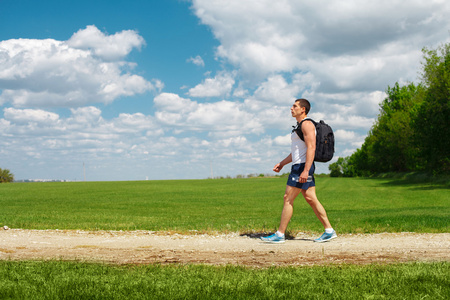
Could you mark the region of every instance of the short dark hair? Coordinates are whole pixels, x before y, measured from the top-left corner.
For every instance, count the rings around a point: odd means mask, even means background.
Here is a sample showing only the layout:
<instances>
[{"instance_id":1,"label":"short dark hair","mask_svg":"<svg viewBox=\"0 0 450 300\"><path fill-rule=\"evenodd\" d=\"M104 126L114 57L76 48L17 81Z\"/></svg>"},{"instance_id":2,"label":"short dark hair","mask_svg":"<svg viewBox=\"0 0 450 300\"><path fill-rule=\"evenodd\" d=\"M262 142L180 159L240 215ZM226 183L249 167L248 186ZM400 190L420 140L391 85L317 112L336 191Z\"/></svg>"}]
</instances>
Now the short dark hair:
<instances>
[{"instance_id":1,"label":"short dark hair","mask_svg":"<svg viewBox=\"0 0 450 300\"><path fill-rule=\"evenodd\" d=\"M295 100L295 102L300 102L300 106L305 108L305 113L308 114L310 110L311 106L310 102L306 99L302 98Z\"/></svg>"}]
</instances>

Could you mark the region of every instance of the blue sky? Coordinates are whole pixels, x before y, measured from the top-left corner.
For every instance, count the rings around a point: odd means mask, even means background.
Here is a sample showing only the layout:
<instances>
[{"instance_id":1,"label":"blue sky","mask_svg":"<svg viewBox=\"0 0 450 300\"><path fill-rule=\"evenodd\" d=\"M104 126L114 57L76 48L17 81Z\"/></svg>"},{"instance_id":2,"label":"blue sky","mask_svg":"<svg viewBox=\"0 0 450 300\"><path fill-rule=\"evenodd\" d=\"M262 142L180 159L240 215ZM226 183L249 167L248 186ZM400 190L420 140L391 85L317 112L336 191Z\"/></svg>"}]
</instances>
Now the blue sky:
<instances>
[{"instance_id":1,"label":"blue sky","mask_svg":"<svg viewBox=\"0 0 450 300\"><path fill-rule=\"evenodd\" d=\"M362 144L378 113L378 106L388 85L418 81L422 47L433 48L450 40L450 4L446 1L346 1L344 6L341 1L204 0L182 1L24 1L0 0L0 168L10 169L17 179L51 179L84 180L83 163L86 171L86 180L188 179L253 174L272 174L272 167L289 153L289 132L295 121L290 116L289 107L297 97L309 98L313 105L310 116L315 119L323 119L334 128L337 141L336 157L348 156ZM328 164L317 164L318 173L328 172Z\"/></svg>"}]
</instances>

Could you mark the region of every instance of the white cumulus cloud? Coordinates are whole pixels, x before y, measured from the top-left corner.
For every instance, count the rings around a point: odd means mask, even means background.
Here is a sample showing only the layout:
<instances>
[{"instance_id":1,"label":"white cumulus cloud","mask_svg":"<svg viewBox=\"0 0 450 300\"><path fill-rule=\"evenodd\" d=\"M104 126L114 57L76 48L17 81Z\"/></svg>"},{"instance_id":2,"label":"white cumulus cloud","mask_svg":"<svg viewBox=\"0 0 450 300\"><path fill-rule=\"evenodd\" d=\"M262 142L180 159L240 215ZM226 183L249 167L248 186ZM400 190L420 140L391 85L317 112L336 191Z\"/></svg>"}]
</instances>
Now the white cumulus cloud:
<instances>
[{"instance_id":1,"label":"white cumulus cloud","mask_svg":"<svg viewBox=\"0 0 450 300\"><path fill-rule=\"evenodd\" d=\"M26 123L31 122L44 123L48 122L53 123L59 120L59 115L54 113L42 110L26 109L4 108L4 119L17 123Z\"/></svg>"},{"instance_id":2,"label":"white cumulus cloud","mask_svg":"<svg viewBox=\"0 0 450 300\"><path fill-rule=\"evenodd\" d=\"M138 75L129 72L135 65L121 60L134 48L140 48L145 41L134 31L123 31L114 35L107 35L101 32L94 26L90 26L77 32L69 41L22 39L13 39L0 42L0 96L1 105L8 102L17 107L66 107L81 106L92 103L109 103L122 96L130 96L159 88L162 84L158 81L151 82Z\"/></svg>"},{"instance_id":3,"label":"white cumulus cloud","mask_svg":"<svg viewBox=\"0 0 450 300\"><path fill-rule=\"evenodd\" d=\"M200 66L204 67L205 65L204 61L201 56L197 55L196 57L192 57L187 60L187 62L191 62L196 65L199 66Z\"/></svg>"},{"instance_id":4,"label":"white cumulus cloud","mask_svg":"<svg viewBox=\"0 0 450 300\"><path fill-rule=\"evenodd\" d=\"M203 83L199 84L193 88L189 89L188 94L193 97L219 97L228 95L231 91L235 82L234 76L229 73L221 73L213 78L208 78L203 81Z\"/></svg>"},{"instance_id":5,"label":"white cumulus cloud","mask_svg":"<svg viewBox=\"0 0 450 300\"><path fill-rule=\"evenodd\" d=\"M95 55L103 59L110 60L118 60L129 54L134 47L140 49L145 43L144 39L134 30L125 30L112 35L108 35L102 32L94 25L90 25L85 28L80 30L72 35L72 37L67 41L67 45L72 48L77 49L90 50Z\"/></svg>"}]
</instances>

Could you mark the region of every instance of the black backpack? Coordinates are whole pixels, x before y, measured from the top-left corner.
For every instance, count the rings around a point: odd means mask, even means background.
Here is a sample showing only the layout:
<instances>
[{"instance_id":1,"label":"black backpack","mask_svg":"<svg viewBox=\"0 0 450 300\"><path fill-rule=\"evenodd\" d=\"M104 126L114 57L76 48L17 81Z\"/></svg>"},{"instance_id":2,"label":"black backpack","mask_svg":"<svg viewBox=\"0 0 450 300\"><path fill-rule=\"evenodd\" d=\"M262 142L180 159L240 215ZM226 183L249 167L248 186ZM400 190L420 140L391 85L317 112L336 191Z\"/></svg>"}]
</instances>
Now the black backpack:
<instances>
[{"instance_id":1,"label":"black backpack","mask_svg":"<svg viewBox=\"0 0 450 300\"><path fill-rule=\"evenodd\" d=\"M311 119L305 119L298 123L294 130L300 138L304 141L304 137L301 128L302 123L307 120L311 121L315 125L316 131L316 148L314 161L321 162L326 162L330 161L333 157L334 153L334 146L335 142L334 135L332 128L322 120L318 123Z\"/></svg>"}]
</instances>

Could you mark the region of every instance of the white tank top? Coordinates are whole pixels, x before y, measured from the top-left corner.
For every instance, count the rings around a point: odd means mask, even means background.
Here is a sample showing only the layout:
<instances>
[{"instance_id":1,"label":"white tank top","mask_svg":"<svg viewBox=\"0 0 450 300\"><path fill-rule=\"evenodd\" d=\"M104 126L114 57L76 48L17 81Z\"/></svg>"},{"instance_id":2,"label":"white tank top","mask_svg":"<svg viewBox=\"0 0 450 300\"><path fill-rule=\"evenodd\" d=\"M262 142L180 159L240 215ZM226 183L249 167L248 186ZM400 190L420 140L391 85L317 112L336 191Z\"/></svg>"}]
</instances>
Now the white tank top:
<instances>
[{"instance_id":1,"label":"white tank top","mask_svg":"<svg viewBox=\"0 0 450 300\"><path fill-rule=\"evenodd\" d=\"M302 140L300 138L295 132L291 132L291 146L292 164L298 164L305 163L306 161L306 156L307 148L306 143Z\"/></svg>"}]
</instances>

